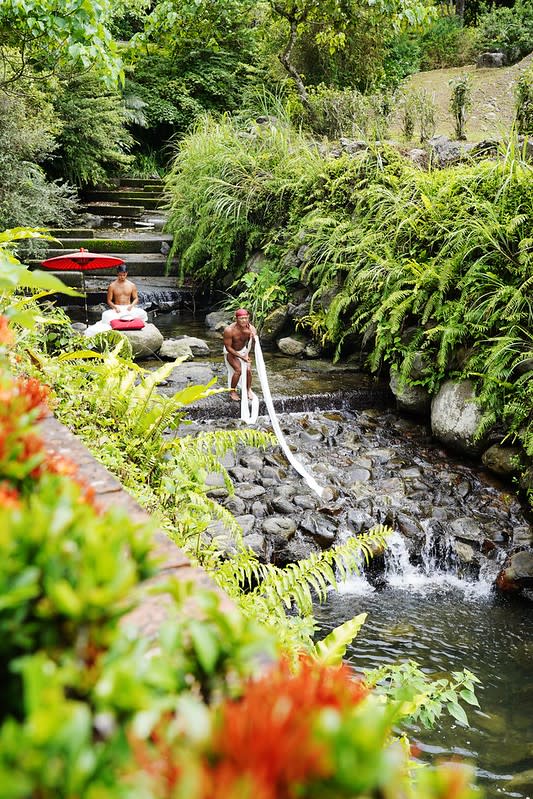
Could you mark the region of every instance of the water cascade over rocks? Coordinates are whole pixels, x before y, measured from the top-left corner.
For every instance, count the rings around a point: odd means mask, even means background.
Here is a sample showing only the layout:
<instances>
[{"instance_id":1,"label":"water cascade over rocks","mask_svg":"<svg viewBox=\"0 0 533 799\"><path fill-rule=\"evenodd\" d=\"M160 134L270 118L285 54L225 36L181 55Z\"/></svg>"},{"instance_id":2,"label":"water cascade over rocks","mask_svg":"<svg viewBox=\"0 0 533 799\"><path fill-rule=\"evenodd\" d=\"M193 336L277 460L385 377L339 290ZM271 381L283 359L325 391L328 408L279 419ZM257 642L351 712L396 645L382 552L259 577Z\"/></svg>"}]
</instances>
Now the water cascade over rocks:
<instances>
[{"instance_id":1,"label":"water cascade over rocks","mask_svg":"<svg viewBox=\"0 0 533 799\"><path fill-rule=\"evenodd\" d=\"M217 475L211 475L212 495L224 504L243 526L244 540L263 560L282 565L369 530L378 523L389 525L396 531L387 554L375 557L366 576L374 586L400 575L415 585L444 579L494 582L510 548L530 546L533 532L521 503L492 475L455 458L433 443L428 429L391 411L369 409L361 411L330 411L281 415L281 425L292 449L321 485L329 487L331 501L322 501L305 484L276 449L264 452L246 448L225 461L235 486L235 496L229 496ZM228 549L235 545L220 522L212 524L206 535ZM240 422L219 419L215 422L196 422L198 427L233 427ZM268 419L260 417L258 425L268 430ZM188 434L194 431L194 425L183 431Z\"/></svg>"}]
</instances>

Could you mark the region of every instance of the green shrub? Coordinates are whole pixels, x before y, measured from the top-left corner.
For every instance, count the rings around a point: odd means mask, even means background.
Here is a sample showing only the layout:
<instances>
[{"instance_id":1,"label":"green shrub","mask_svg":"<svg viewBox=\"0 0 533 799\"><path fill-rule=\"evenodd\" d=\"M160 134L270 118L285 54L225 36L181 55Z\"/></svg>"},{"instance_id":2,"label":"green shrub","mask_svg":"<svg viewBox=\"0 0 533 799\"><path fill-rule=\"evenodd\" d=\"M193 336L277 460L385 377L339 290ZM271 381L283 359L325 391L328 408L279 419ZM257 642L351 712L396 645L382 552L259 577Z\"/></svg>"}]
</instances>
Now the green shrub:
<instances>
[{"instance_id":1,"label":"green shrub","mask_svg":"<svg viewBox=\"0 0 533 799\"><path fill-rule=\"evenodd\" d=\"M520 77L517 83L515 92L516 100L516 121L518 133L526 135L533 134L533 67L530 66Z\"/></svg>"},{"instance_id":2,"label":"green shrub","mask_svg":"<svg viewBox=\"0 0 533 799\"><path fill-rule=\"evenodd\" d=\"M512 7L500 6L488 11L480 17L478 33L480 51L488 50L492 51L496 50L504 53L508 63L513 63L530 53L533 49L533 0L518 0Z\"/></svg>"},{"instance_id":3,"label":"green shrub","mask_svg":"<svg viewBox=\"0 0 533 799\"><path fill-rule=\"evenodd\" d=\"M415 46L419 47L420 55L420 70L429 70L450 67L462 66L475 62L477 47L477 35L475 29L465 27L461 18L456 15L440 15L416 40Z\"/></svg>"},{"instance_id":4,"label":"green shrub","mask_svg":"<svg viewBox=\"0 0 533 799\"><path fill-rule=\"evenodd\" d=\"M96 73L91 72L72 79L55 97L55 107L62 124L61 132L58 137L58 156L52 163L50 169L55 174L68 179L80 186L106 183L110 177L124 172L133 159L129 152L133 144L133 139L126 127L128 114L119 92L105 88Z\"/></svg>"},{"instance_id":5,"label":"green shrub","mask_svg":"<svg viewBox=\"0 0 533 799\"><path fill-rule=\"evenodd\" d=\"M55 139L59 126L49 103L45 101L43 95L36 93L28 99L0 92L0 167L2 178L0 185L0 227L60 225L67 223L73 218L77 205L74 189L65 184L48 181L41 165L56 150L57 144Z\"/></svg>"},{"instance_id":6,"label":"green shrub","mask_svg":"<svg viewBox=\"0 0 533 799\"><path fill-rule=\"evenodd\" d=\"M337 89L320 85L309 89L308 94L308 108L301 108L299 115L293 112L294 122L302 125L313 133L335 139L342 137L381 139L386 137L391 109L391 99L386 93L364 94L355 89Z\"/></svg>"}]
</instances>

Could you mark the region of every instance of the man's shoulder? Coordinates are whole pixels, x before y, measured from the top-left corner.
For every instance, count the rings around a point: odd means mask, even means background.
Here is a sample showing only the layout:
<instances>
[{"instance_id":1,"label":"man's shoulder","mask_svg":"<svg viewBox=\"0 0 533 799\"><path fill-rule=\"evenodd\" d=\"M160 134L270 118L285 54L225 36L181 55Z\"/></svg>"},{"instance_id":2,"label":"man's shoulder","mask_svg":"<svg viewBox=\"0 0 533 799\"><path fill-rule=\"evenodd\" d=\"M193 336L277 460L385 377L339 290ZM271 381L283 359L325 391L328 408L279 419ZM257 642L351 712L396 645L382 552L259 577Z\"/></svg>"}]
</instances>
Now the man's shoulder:
<instances>
[{"instance_id":1,"label":"man's shoulder","mask_svg":"<svg viewBox=\"0 0 533 799\"><path fill-rule=\"evenodd\" d=\"M224 333L229 332L233 332L235 328L235 323L231 323L224 328Z\"/></svg>"}]
</instances>

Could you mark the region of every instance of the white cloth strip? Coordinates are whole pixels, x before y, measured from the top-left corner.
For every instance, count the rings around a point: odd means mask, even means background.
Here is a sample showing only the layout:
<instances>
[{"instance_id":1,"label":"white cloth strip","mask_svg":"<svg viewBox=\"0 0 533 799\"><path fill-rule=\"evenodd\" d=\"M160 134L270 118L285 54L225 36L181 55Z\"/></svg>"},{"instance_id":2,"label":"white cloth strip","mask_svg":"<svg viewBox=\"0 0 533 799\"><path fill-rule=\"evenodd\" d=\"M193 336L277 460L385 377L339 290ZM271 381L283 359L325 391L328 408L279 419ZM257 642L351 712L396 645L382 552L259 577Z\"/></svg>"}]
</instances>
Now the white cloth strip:
<instances>
[{"instance_id":1,"label":"white cloth strip","mask_svg":"<svg viewBox=\"0 0 533 799\"><path fill-rule=\"evenodd\" d=\"M303 477L307 484L319 497L323 497L324 492L324 488L317 483L315 479L294 456L289 447L280 426L274 407L267 377L265 365L259 339L256 335L255 340L255 359L256 367L264 399L271 423L281 448L292 467Z\"/></svg>"},{"instance_id":2,"label":"white cloth strip","mask_svg":"<svg viewBox=\"0 0 533 799\"><path fill-rule=\"evenodd\" d=\"M255 393L251 391L251 398L248 398L247 379L247 371L252 368L250 363L243 362L241 369L241 374L236 388L239 388L241 393L241 420L248 424L255 424L257 420L259 411L259 399ZM231 388L231 380L234 373L234 370L228 360L226 348L224 346L224 358L228 375L228 388ZM253 339L250 337L248 344L239 351L240 355L249 354Z\"/></svg>"}]
</instances>

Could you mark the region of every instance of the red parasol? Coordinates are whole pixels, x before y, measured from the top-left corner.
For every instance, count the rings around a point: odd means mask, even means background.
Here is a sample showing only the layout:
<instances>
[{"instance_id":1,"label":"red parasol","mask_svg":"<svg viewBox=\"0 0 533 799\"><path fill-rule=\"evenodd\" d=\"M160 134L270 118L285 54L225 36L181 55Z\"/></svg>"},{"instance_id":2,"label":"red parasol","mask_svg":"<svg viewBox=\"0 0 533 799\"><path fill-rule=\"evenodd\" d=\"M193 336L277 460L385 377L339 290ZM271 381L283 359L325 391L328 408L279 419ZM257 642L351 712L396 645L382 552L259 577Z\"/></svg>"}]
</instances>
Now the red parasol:
<instances>
[{"instance_id":1,"label":"red parasol","mask_svg":"<svg viewBox=\"0 0 533 799\"><path fill-rule=\"evenodd\" d=\"M108 255L100 253L93 253L81 247L80 250L74 252L61 254L61 255L44 260L40 263L46 268L57 271L80 271L84 295L85 320L88 322L88 317L84 278L82 272L93 270L111 268L125 263L124 260L116 256Z\"/></svg>"},{"instance_id":2,"label":"red parasol","mask_svg":"<svg viewBox=\"0 0 533 799\"><path fill-rule=\"evenodd\" d=\"M124 263L124 260L118 257L99 253L92 253L84 248L80 248L80 250L72 253L65 253L55 257L49 258L41 262L44 267L58 271L85 271L110 268Z\"/></svg>"}]
</instances>

